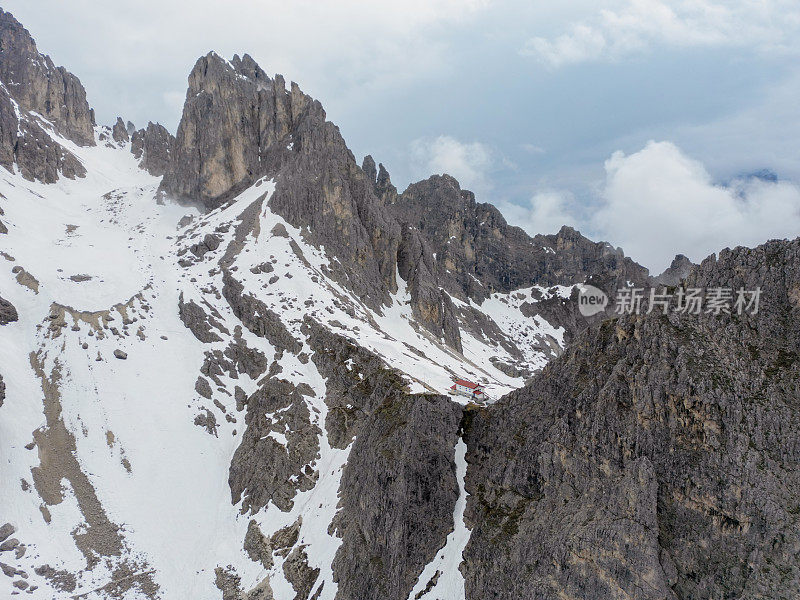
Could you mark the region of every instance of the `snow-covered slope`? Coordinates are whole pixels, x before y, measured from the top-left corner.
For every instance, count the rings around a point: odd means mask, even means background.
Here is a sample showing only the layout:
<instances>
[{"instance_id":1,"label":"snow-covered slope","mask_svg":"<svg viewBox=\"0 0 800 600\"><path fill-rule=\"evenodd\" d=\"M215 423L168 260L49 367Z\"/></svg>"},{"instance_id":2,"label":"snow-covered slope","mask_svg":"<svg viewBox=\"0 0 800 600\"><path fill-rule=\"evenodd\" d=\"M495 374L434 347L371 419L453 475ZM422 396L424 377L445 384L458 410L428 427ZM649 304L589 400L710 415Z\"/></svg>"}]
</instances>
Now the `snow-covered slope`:
<instances>
[{"instance_id":1,"label":"snow-covered slope","mask_svg":"<svg viewBox=\"0 0 800 600\"><path fill-rule=\"evenodd\" d=\"M84 164L87 177L43 185L0 169L0 203L9 232L0 238L0 290L19 312L19 320L0 329L0 370L7 389L0 417L0 523L12 523L17 547L0 555L12 576L0 578L0 596L5 597L26 587L30 597L220 598L220 588L233 582L246 591L268 578L274 598L295 598L291 548L303 549L306 570L319 569L310 597L334 598L337 588L331 564L341 540L330 527L339 503L339 482L350 448L335 448L328 438L326 381L313 361L307 325L309 318L381 357L388 366L401 371L411 391L445 393L455 376L483 381L494 398L524 384L523 378L504 374L489 358L510 359L502 346L478 335L465 335L462 356L414 322L405 283L398 275L399 290L382 310L372 310L329 276L330 257L306 242L306 235L269 210L274 183L263 179L208 215L158 197L158 180L139 169L127 145L100 141L96 147L79 147L50 130L50 134ZM269 375L276 375L300 389L319 448L307 465L310 484L297 483L290 508L272 503L250 510L231 501L230 467L246 427L243 403ZM544 336L559 348L563 332L540 318L528 319L519 311L521 294L532 301L530 289L494 297L477 306L514 340ZM462 524L464 473L459 472L463 490L454 514L455 530L434 570L444 570L439 583L448 599L464 594L457 567L468 532ZM260 563L245 549L248 532L272 539L283 531L296 536L289 548ZM230 296L256 300L258 314L278 316L266 329L239 317ZM279 411L265 415L274 425L268 436L291 455L294 436ZM534 369L542 366L547 354L528 343L524 356ZM460 471L465 470L463 442L455 451Z\"/></svg>"}]
</instances>

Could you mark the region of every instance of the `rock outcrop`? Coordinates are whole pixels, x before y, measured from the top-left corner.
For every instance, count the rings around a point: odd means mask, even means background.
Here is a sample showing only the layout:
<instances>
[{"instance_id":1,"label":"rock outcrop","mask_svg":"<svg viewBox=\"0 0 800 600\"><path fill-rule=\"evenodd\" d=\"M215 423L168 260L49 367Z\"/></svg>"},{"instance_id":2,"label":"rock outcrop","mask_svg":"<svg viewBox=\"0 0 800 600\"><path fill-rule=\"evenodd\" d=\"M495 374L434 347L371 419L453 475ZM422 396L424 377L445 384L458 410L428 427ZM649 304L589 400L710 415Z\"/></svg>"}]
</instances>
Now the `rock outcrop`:
<instances>
[{"instance_id":1,"label":"rock outcrop","mask_svg":"<svg viewBox=\"0 0 800 600\"><path fill-rule=\"evenodd\" d=\"M270 208L296 226L304 227L313 243L325 246L330 255L339 258L334 275L375 307L387 299L387 292L396 289L395 271L399 226L382 211L372 188L348 149L337 127L328 121L320 103L305 95L294 82L287 91L283 77L270 78L248 54L228 62L212 52L198 61L189 77L189 88L170 166L164 177L161 189L178 199L200 201L208 208L218 206L262 177L276 179L276 189L270 202Z\"/></svg>"},{"instance_id":2,"label":"rock outcrop","mask_svg":"<svg viewBox=\"0 0 800 600\"><path fill-rule=\"evenodd\" d=\"M14 305L0 296L0 326L9 324L18 320L18 314Z\"/></svg>"},{"instance_id":3,"label":"rock outcrop","mask_svg":"<svg viewBox=\"0 0 800 600\"><path fill-rule=\"evenodd\" d=\"M94 145L93 114L86 101L85 91L78 78L61 67L55 67L49 57L38 52L31 36L11 14L0 9L0 165L12 172L16 165L25 179L53 183L61 175L70 178L85 175L85 169L78 159L50 136L47 130L51 125L57 133L80 145Z\"/></svg>"},{"instance_id":4,"label":"rock outcrop","mask_svg":"<svg viewBox=\"0 0 800 600\"><path fill-rule=\"evenodd\" d=\"M117 119L112 129L112 139L116 142L121 144L130 141L130 137L128 133L126 124L124 122L121 117L117 117Z\"/></svg>"},{"instance_id":5,"label":"rock outcrop","mask_svg":"<svg viewBox=\"0 0 800 600\"><path fill-rule=\"evenodd\" d=\"M319 428L311 422L311 416L300 390L287 381L272 378L247 400L246 429L241 443L231 461L229 480L234 505L242 499L242 510L254 513L271 502L285 512L291 509L295 494L312 488L319 474L310 466L319 456Z\"/></svg>"},{"instance_id":6,"label":"rock outcrop","mask_svg":"<svg viewBox=\"0 0 800 600\"><path fill-rule=\"evenodd\" d=\"M31 35L11 14L0 9L0 79L8 92L16 101L22 111L34 111L52 123L58 133L80 145L94 145L94 115L87 102L85 90L77 77L62 67L56 67L48 56L39 53Z\"/></svg>"},{"instance_id":7,"label":"rock outcrop","mask_svg":"<svg viewBox=\"0 0 800 600\"><path fill-rule=\"evenodd\" d=\"M341 484L341 509L334 522L337 532L344 538L333 562L334 578L338 583L338 598L405 600L424 567L444 545L447 536L453 529L453 511L459 493L455 474L454 451L462 414L461 407L444 396L408 395L398 393L388 397L367 420L351 451Z\"/></svg>"},{"instance_id":8,"label":"rock outcrop","mask_svg":"<svg viewBox=\"0 0 800 600\"><path fill-rule=\"evenodd\" d=\"M611 598L791 597L800 584L800 459L798 398L800 334L795 324L800 316L800 241L771 242L754 250L739 248L703 262L689 278L688 286L762 289L759 314L652 314L605 321L600 327L584 331L576 342L527 386L485 410L471 411L468 442L467 514L472 534L464 555L467 597L524 598L602 597Z\"/></svg>"},{"instance_id":9,"label":"rock outcrop","mask_svg":"<svg viewBox=\"0 0 800 600\"><path fill-rule=\"evenodd\" d=\"M530 236L518 227L508 225L498 209L489 204L476 202L473 193L462 189L455 179L447 175L434 175L428 179L411 185L389 208L400 222L420 232L435 255L435 273L438 281L455 296L481 301L494 291L506 292L535 284L547 286L556 284L571 285L599 275L606 281L598 283L601 288L616 286L617 282L625 280L640 283L648 281L648 271L608 244L592 242L570 227L563 227L558 234Z\"/></svg>"},{"instance_id":10,"label":"rock outcrop","mask_svg":"<svg viewBox=\"0 0 800 600\"><path fill-rule=\"evenodd\" d=\"M678 286L680 283L688 278L694 265L685 255L677 254L671 264L664 272L654 278L655 284L666 286Z\"/></svg>"},{"instance_id":11,"label":"rock outcrop","mask_svg":"<svg viewBox=\"0 0 800 600\"><path fill-rule=\"evenodd\" d=\"M198 61L189 77L189 89L172 156L161 186L163 191L179 199L200 201L208 208L216 207L264 176L274 179L277 186L268 206L304 232L310 241L338 260L331 262L332 276L377 310L397 288L396 272L407 282L416 320L452 348L461 352L460 319L451 299L483 301L493 291L506 291L530 285L573 284L594 277L597 287L612 288L622 281L646 282L647 271L607 244L592 242L567 227L554 236L531 237L506 222L494 206L479 203L450 176L435 176L411 186L399 195L386 169L368 156L359 168L335 125L327 121L321 105L292 84L288 91L281 75L271 79L248 55L227 61L212 53Z\"/></svg>"},{"instance_id":12,"label":"rock outcrop","mask_svg":"<svg viewBox=\"0 0 800 600\"><path fill-rule=\"evenodd\" d=\"M135 131L131 136L131 151L140 162L140 167L155 176L163 176L170 165L175 138L168 130L158 123L149 122L146 128Z\"/></svg>"}]
</instances>

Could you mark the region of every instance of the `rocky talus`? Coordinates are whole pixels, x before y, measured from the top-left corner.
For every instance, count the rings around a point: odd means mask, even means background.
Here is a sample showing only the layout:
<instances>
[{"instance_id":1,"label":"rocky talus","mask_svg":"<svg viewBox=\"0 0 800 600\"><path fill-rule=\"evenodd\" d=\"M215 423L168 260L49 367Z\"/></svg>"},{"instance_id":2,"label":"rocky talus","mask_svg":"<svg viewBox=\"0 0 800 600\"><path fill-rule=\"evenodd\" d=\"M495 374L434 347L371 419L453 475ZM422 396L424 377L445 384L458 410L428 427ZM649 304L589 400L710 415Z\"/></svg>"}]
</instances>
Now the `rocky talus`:
<instances>
[{"instance_id":1,"label":"rocky talus","mask_svg":"<svg viewBox=\"0 0 800 600\"><path fill-rule=\"evenodd\" d=\"M583 333L570 348L529 384L488 409L471 411L468 432L467 518L472 529L463 567L468 598L793 598L800 584L800 407L798 397L800 334L800 241L773 242L753 250L739 248L703 262L690 277L690 286L763 288L758 315L655 315L609 320Z\"/></svg>"}]
</instances>

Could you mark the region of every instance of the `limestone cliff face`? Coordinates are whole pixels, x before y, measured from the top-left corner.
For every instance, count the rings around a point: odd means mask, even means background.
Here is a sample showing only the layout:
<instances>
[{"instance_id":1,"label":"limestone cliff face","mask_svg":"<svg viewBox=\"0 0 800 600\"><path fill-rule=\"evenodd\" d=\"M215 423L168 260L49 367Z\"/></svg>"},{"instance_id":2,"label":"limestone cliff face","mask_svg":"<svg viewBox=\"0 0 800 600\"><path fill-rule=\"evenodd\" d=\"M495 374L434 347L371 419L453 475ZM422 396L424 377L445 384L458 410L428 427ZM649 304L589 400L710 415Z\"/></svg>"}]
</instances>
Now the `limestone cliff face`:
<instances>
[{"instance_id":1,"label":"limestone cliff face","mask_svg":"<svg viewBox=\"0 0 800 600\"><path fill-rule=\"evenodd\" d=\"M25 118L16 100L10 96L5 86L0 88L0 165L10 171L17 167L24 178L32 181L36 180L46 183L54 183L62 175L69 178L85 175L85 168L75 156L53 140L50 136L36 120Z\"/></svg>"},{"instance_id":2,"label":"limestone cliff face","mask_svg":"<svg viewBox=\"0 0 800 600\"><path fill-rule=\"evenodd\" d=\"M140 167L155 176L163 176L170 166L173 148L175 143L175 137L166 130L161 124L149 122L146 128L135 131L131 137L131 151L140 162Z\"/></svg>"},{"instance_id":3,"label":"limestone cliff face","mask_svg":"<svg viewBox=\"0 0 800 600\"><path fill-rule=\"evenodd\" d=\"M467 598L790 598L800 586L800 495L800 414L798 404L800 333L800 241L772 242L754 250L739 248L703 262L690 277L690 286L763 288L758 315L651 315L606 321L598 328L586 330L567 351L527 386L485 410L472 412L468 436L467 516L474 531L464 554Z\"/></svg>"},{"instance_id":4,"label":"limestone cliff face","mask_svg":"<svg viewBox=\"0 0 800 600\"><path fill-rule=\"evenodd\" d=\"M78 159L50 137L46 130L48 126L42 119L49 121L58 133L80 145L94 145L93 114L86 101L85 91L78 78L61 67L56 67L48 56L39 53L31 36L11 14L0 9L0 166L13 171L15 165L26 179L52 183L61 175L70 178L85 175L85 169Z\"/></svg>"},{"instance_id":5,"label":"limestone cliff face","mask_svg":"<svg viewBox=\"0 0 800 600\"><path fill-rule=\"evenodd\" d=\"M34 111L54 124L57 131L67 138L80 145L94 145L94 116L86 100L86 93L79 79L62 67L56 67L48 56L40 54L31 35L11 14L0 9L0 79L23 111Z\"/></svg>"},{"instance_id":6,"label":"limestone cliff face","mask_svg":"<svg viewBox=\"0 0 800 600\"><path fill-rule=\"evenodd\" d=\"M458 182L450 175L436 175L412 185L391 204L390 209L399 221L420 231L436 256L436 276L448 290L462 298L481 300L494 291L509 291L534 284L547 285L561 284L568 285L601 275L605 283L613 285L624 279L642 284L648 280L647 270L607 244L592 242L573 229L565 227L556 235L529 236L522 229L509 225L498 210L490 204L476 202L474 194L461 188Z\"/></svg>"},{"instance_id":7,"label":"limestone cliff face","mask_svg":"<svg viewBox=\"0 0 800 600\"><path fill-rule=\"evenodd\" d=\"M190 75L186 102L176 138L174 151L162 185L164 191L180 199L200 200L209 208L216 207L263 176L274 178L278 185L269 206L295 226L305 227L313 242L326 247L330 255L339 259L337 276L368 302L376 306L386 300L388 291L397 288L394 279L399 228L381 209L372 188L348 149L336 126L327 121L322 106L304 93L293 83L287 91L283 77L269 78L248 54L229 62L212 53L198 61Z\"/></svg>"}]
</instances>

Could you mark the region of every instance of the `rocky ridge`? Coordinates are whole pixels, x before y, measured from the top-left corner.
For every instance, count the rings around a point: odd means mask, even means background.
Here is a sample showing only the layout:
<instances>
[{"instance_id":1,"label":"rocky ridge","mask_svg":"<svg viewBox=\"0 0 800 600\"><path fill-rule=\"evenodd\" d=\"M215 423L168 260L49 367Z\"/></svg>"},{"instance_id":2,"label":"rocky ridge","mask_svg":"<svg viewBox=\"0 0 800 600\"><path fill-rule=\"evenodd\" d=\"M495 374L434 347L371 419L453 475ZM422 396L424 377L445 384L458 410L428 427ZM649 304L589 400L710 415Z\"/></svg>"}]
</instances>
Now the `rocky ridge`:
<instances>
[{"instance_id":1,"label":"rocky ridge","mask_svg":"<svg viewBox=\"0 0 800 600\"><path fill-rule=\"evenodd\" d=\"M94 145L94 115L86 100L86 93L78 78L61 67L56 67L48 56L39 53L32 37L11 14L0 9L0 165L12 172L15 165L26 179L52 183L61 175L70 178L84 176L85 169L78 159L54 139L48 132L51 126L57 134L79 145L87 146Z\"/></svg>"}]
</instances>

